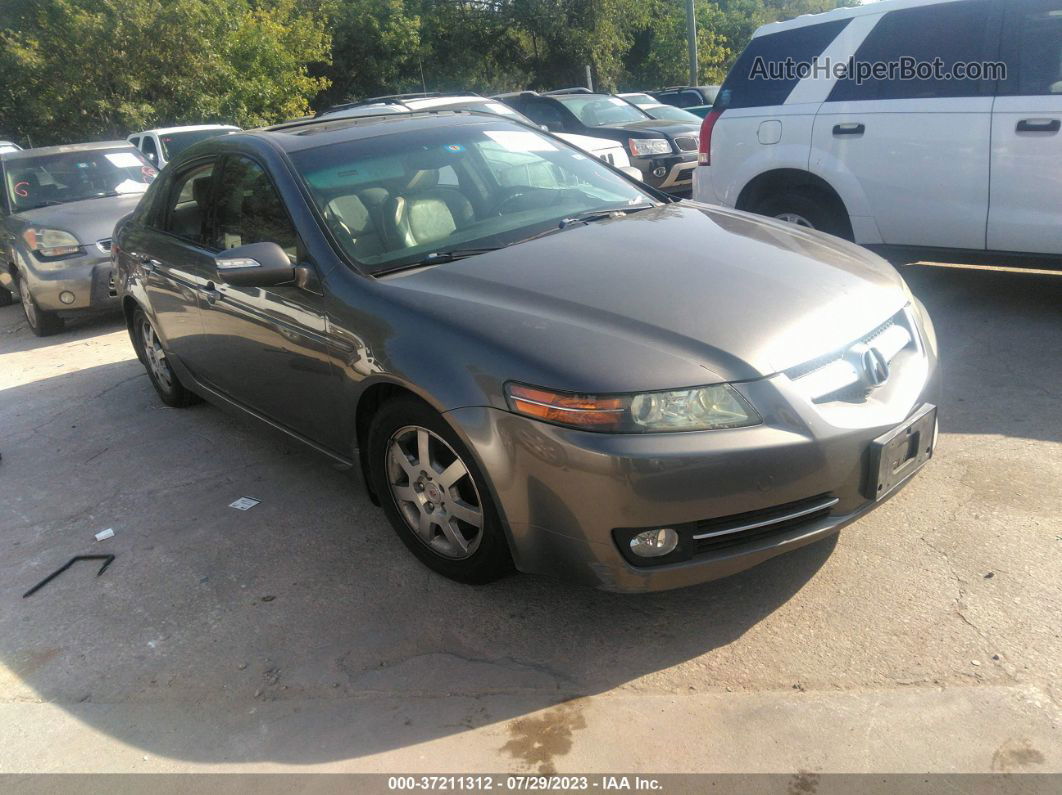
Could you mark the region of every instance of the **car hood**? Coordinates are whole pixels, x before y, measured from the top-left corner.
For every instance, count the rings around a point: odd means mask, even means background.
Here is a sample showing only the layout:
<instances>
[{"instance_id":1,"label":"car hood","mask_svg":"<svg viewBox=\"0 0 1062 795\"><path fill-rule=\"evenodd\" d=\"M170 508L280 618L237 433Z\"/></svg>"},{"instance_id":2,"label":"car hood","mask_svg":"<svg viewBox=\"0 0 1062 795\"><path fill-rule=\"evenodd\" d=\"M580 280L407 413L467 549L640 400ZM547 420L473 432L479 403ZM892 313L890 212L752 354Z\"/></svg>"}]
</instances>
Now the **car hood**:
<instances>
[{"instance_id":1,"label":"car hood","mask_svg":"<svg viewBox=\"0 0 1062 795\"><path fill-rule=\"evenodd\" d=\"M904 306L908 296L898 273L881 258L842 240L744 213L683 202L572 228L532 241L452 263L383 278L380 282L400 289L409 306L507 350L509 362L523 365L509 377L573 391L606 392L658 389L761 378L839 349L881 324Z\"/></svg>"},{"instance_id":2,"label":"car hood","mask_svg":"<svg viewBox=\"0 0 1062 795\"><path fill-rule=\"evenodd\" d=\"M117 221L134 210L143 194L135 193L84 200L39 208L21 212L11 217L25 226L31 226L55 228L71 232L81 243L86 244L111 237Z\"/></svg>"}]
</instances>

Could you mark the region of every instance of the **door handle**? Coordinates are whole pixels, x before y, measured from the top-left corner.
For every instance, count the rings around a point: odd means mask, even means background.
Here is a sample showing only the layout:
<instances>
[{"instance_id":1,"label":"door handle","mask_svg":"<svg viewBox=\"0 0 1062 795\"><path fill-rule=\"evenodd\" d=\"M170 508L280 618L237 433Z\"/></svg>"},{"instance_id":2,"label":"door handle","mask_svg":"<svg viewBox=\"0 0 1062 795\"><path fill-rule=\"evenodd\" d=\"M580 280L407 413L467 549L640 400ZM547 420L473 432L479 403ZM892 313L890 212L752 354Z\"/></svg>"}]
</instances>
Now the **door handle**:
<instances>
[{"instance_id":1,"label":"door handle","mask_svg":"<svg viewBox=\"0 0 1062 795\"><path fill-rule=\"evenodd\" d=\"M150 274L155 272L162 264L160 261L149 257L143 257L141 260L141 264L142 268L145 272Z\"/></svg>"},{"instance_id":2,"label":"door handle","mask_svg":"<svg viewBox=\"0 0 1062 795\"><path fill-rule=\"evenodd\" d=\"M838 124L834 126L832 132L834 136L852 136L863 135L865 132L865 125L862 123L846 123L842 124Z\"/></svg>"},{"instance_id":3,"label":"door handle","mask_svg":"<svg viewBox=\"0 0 1062 795\"><path fill-rule=\"evenodd\" d=\"M1016 132L1021 133L1057 133L1062 127L1062 122L1058 119L1023 119L1017 123Z\"/></svg>"},{"instance_id":4,"label":"door handle","mask_svg":"<svg viewBox=\"0 0 1062 795\"><path fill-rule=\"evenodd\" d=\"M216 288L214 282L207 282L206 285L198 288L201 295L206 299L209 304L215 304L221 297L221 293Z\"/></svg>"}]
</instances>

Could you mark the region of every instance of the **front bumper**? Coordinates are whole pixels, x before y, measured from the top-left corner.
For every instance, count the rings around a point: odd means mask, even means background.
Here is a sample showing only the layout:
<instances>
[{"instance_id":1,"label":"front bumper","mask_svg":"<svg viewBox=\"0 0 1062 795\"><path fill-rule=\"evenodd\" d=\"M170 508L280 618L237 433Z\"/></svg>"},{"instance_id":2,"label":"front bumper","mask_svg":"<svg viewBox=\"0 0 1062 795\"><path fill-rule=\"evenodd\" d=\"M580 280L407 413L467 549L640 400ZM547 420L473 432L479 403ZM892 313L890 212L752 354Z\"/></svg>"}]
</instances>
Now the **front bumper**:
<instances>
[{"instance_id":1,"label":"front bumper","mask_svg":"<svg viewBox=\"0 0 1062 795\"><path fill-rule=\"evenodd\" d=\"M491 482L496 501L504 519L517 568L611 591L638 592L664 590L696 584L737 573L769 558L826 537L878 505L865 497L870 442L905 420L926 402L938 403L939 386L934 351L929 351L913 382L890 384L864 405L825 410L797 394L785 374L739 386L764 418L762 426L726 431L633 435L596 434L559 427L493 408L461 408L447 414L474 451ZM685 561L659 566L634 566L622 556L612 533L615 529L688 525L772 508L825 495L837 499L826 512L735 544L697 554Z\"/></svg>"},{"instance_id":2,"label":"front bumper","mask_svg":"<svg viewBox=\"0 0 1062 795\"><path fill-rule=\"evenodd\" d=\"M679 155L674 155L655 157L631 157L631 164L641 172L646 183L659 190L690 193L692 186L693 173L697 165L697 152L687 152ZM653 173L658 170L662 170L662 176L657 176Z\"/></svg>"},{"instance_id":3,"label":"front bumper","mask_svg":"<svg viewBox=\"0 0 1062 795\"><path fill-rule=\"evenodd\" d=\"M93 246L91 253L55 264L63 266L54 270L41 269L36 262L19 269L19 274L42 310L63 312L82 310L102 311L119 307L119 299L112 283L113 271L109 254L98 253ZM60 300L65 292L69 301Z\"/></svg>"}]
</instances>

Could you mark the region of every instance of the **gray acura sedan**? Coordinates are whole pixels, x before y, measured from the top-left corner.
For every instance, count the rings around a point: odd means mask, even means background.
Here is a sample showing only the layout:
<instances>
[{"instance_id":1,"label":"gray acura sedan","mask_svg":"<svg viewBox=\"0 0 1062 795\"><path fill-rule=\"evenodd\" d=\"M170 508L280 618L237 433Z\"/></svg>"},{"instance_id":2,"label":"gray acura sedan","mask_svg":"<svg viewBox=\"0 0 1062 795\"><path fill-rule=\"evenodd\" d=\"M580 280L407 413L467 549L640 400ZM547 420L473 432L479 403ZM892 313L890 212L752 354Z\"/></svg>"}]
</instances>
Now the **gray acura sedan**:
<instances>
[{"instance_id":1,"label":"gray acura sedan","mask_svg":"<svg viewBox=\"0 0 1062 795\"><path fill-rule=\"evenodd\" d=\"M112 255L131 340L163 402L181 407L201 396L249 415L346 465L359 465L370 492L409 549L433 570L463 582L487 582L515 568L617 591L639 592L685 586L730 574L833 533L888 498L931 457L936 440L937 348L931 321L895 270L880 258L842 240L752 215L671 199L532 126L473 112L436 112L300 122L218 138L193 146L168 167L116 233Z\"/></svg>"},{"instance_id":2,"label":"gray acura sedan","mask_svg":"<svg viewBox=\"0 0 1062 795\"><path fill-rule=\"evenodd\" d=\"M18 293L30 329L40 337L62 330L66 312L114 309L119 303L111 282L110 247L114 224L136 206L157 170L126 142L107 142L59 146L0 153L0 305L8 305Z\"/></svg>"}]
</instances>

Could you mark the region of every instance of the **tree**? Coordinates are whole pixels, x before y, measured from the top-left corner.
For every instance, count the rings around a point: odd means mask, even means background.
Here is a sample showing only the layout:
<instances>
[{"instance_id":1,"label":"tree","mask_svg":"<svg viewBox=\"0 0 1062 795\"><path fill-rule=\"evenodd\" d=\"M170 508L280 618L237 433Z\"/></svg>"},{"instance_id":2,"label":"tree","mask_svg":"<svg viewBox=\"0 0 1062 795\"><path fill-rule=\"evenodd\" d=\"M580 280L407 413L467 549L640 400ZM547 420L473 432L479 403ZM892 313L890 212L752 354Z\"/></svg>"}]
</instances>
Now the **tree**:
<instances>
[{"instance_id":1,"label":"tree","mask_svg":"<svg viewBox=\"0 0 1062 795\"><path fill-rule=\"evenodd\" d=\"M0 32L0 114L7 134L31 138L36 145L123 136L130 131L152 126L217 121L253 126L307 113L310 100L327 84L323 78L310 76L308 64L329 58L330 41L322 18L294 0L43 0L14 4L13 27Z\"/></svg>"}]
</instances>

